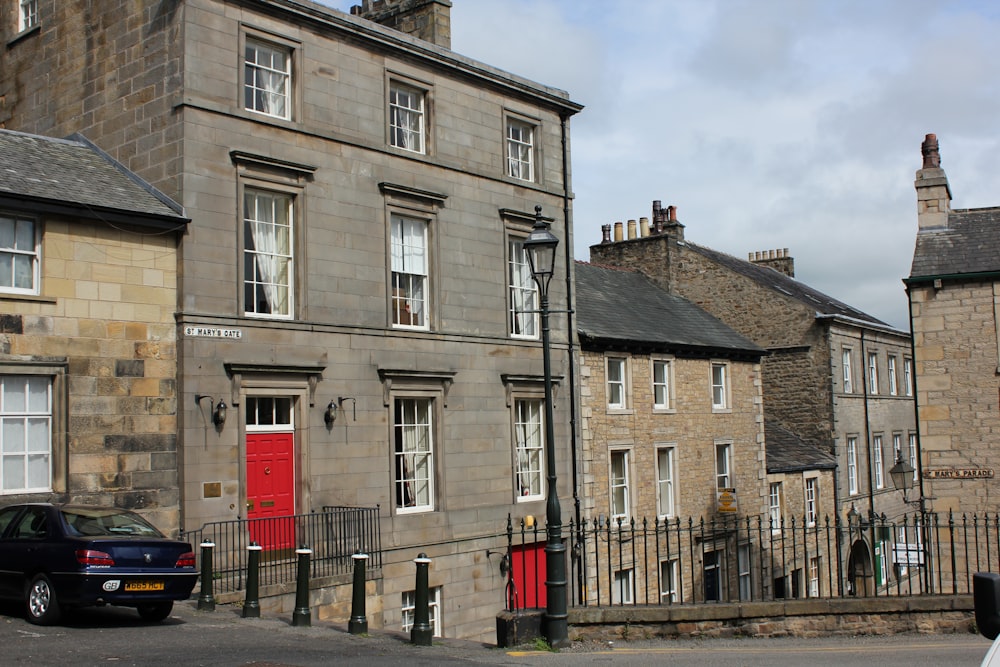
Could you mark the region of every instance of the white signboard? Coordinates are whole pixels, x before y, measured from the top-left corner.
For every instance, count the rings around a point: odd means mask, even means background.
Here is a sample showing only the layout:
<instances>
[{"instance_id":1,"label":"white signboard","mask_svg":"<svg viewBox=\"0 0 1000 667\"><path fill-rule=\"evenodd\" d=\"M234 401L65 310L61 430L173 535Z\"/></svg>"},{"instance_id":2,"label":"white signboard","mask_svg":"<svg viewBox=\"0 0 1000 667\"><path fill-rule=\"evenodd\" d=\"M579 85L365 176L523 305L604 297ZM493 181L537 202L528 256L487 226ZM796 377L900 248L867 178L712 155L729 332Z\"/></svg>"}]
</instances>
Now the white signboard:
<instances>
[{"instance_id":1,"label":"white signboard","mask_svg":"<svg viewBox=\"0 0 1000 667\"><path fill-rule=\"evenodd\" d=\"M895 564L899 565L924 566L924 551L922 546L917 544L911 544L895 543L893 546L893 560Z\"/></svg>"},{"instance_id":2,"label":"white signboard","mask_svg":"<svg viewBox=\"0 0 1000 667\"><path fill-rule=\"evenodd\" d=\"M189 326L184 326L184 335L188 337L205 337L214 338L241 339L243 335L242 329L227 329L211 327Z\"/></svg>"}]
</instances>

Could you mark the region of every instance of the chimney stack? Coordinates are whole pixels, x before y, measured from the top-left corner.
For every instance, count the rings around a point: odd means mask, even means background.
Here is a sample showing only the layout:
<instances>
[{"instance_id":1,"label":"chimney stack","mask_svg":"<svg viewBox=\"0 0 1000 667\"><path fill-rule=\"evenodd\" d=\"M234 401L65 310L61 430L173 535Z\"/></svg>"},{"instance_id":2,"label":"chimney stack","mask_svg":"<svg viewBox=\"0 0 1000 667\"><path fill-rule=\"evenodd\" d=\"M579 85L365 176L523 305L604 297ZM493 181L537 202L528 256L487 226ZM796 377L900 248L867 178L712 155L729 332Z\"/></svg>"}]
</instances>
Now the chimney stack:
<instances>
[{"instance_id":1,"label":"chimney stack","mask_svg":"<svg viewBox=\"0 0 1000 667\"><path fill-rule=\"evenodd\" d=\"M927 134L921 146L922 168L916 172L915 187L917 194L918 220L918 231L926 229L947 228L950 209L951 193L946 174L940 165L939 145L935 134Z\"/></svg>"},{"instance_id":2,"label":"chimney stack","mask_svg":"<svg viewBox=\"0 0 1000 667\"><path fill-rule=\"evenodd\" d=\"M452 6L451 0L362 0L362 4L351 6L351 14L408 34L447 49L451 48L450 10Z\"/></svg>"},{"instance_id":3,"label":"chimney stack","mask_svg":"<svg viewBox=\"0 0 1000 667\"><path fill-rule=\"evenodd\" d=\"M753 264L767 267L794 278L794 259L790 256L788 248L763 251L750 252L748 256L748 261Z\"/></svg>"}]
</instances>

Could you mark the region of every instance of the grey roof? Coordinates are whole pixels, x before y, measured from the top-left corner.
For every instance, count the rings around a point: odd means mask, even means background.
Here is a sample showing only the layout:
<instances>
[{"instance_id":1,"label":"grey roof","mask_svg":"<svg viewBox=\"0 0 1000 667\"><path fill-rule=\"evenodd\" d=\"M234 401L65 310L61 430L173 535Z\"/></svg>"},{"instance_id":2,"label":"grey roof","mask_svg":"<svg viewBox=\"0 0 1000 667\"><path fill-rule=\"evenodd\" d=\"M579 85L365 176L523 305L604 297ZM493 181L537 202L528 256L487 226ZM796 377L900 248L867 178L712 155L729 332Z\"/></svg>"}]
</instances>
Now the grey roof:
<instances>
[{"instance_id":1,"label":"grey roof","mask_svg":"<svg viewBox=\"0 0 1000 667\"><path fill-rule=\"evenodd\" d=\"M0 201L3 205L34 210L148 225L175 227L188 222L181 206L117 162L80 135L59 139L4 130L0 130Z\"/></svg>"},{"instance_id":2,"label":"grey roof","mask_svg":"<svg viewBox=\"0 0 1000 667\"><path fill-rule=\"evenodd\" d=\"M947 227L921 229L918 233L909 281L917 282L938 277L996 273L1000 272L1000 206L991 208L957 209L949 212Z\"/></svg>"},{"instance_id":3,"label":"grey roof","mask_svg":"<svg viewBox=\"0 0 1000 667\"><path fill-rule=\"evenodd\" d=\"M591 346L608 346L620 349L651 349L678 354L706 354L746 358L758 358L766 354L764 350L691 302L666 292L639 272L576 262L576 317L581 344Z\"/></svg>"},{"instance_id":4,"label":"grey roof","mask_svg":"<svg viewBox=\"0 0 1000 667\"><path fill-rule=\"evenodd\" d=\"M836 467L836 460L833 455L806 442L793 432L770 420L765 420L766 465L768 473L779 473L798 472L809 470L832 469Z\"/></svg>"},{"instance_id":5,"label":"grey roof","mask_svg":"<svg viewBox=\"0 0 1000 667\"><path fill-rule=\"evenodd\" d=\"M754 281L763 286L801 303L821 316L838 316L882 326L889 327L887 323L812 288L785 274L766 266L758 265L721 252L685 241L684 245L693 251L704 256L734 272Z\"/></svg>"}]
</instances>

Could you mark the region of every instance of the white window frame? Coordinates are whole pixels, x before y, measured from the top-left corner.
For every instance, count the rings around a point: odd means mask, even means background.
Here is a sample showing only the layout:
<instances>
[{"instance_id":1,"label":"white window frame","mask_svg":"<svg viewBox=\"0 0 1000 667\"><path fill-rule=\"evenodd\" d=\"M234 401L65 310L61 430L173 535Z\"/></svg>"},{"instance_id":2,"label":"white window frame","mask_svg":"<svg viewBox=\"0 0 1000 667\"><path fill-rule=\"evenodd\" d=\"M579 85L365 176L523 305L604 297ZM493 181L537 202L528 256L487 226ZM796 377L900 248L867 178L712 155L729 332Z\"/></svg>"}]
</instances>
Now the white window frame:
<instances>
[{"instance_id":1,"label":"white window frame","mask_svg":"<svg viewBox=\"0 0 1000 667\"><path fill-rule=\"evenodd\" d=\"M393 328L427 330L429 326L430 304L430 275L429 220L420 217L406 216L393 213L390 217L390 260L391 268L390 321Z\"/></svg>"},{"instance_id":2,"label":"white window frame","mask_svg":"<svg viewBox=\"0 0 1000 667\"><path fill-rule=\"evenodd\" d=\"M819 556L810 557L809 566L809 596L815 598L820 597L820 576L821 564Z\"/></svg>"},{"instance_id":3,"label":"white window frame","mask_svg":"<svg viewBox=\"0 0 1000 667\"><path fill-rule=\"evenodd\" d=\"M426 154L427 136L427 90L392 78L388 88L388 119L389 145L402 150L420 154Z\"/></svg>"},{"instance_id":4,"label":"white window frame","mask_svg":"<svg viewBox=\"0 0 1000 667\"><path fill-rule=\"evenodd\" d=\"M441 586L428 588L428 601L429 623L431 627L433 637L442 637L441 606ZM404 591L401 597L401 631L408 633L412 631L415 620L415 591Z\"/></svg>"},{"instance_id":5,"label":"white window frame","mask_svg":"<svg viewBox=\"0 0 1000 667\"><path fill-rule=\"evenodd\" d=\"M732 442L715 442L715 457L716 489L718 491L724 488L733 488L731 473Z\"/></svg>"},{"instance_id":6,"label":"white window frame","mask_svg":"<svg viewBox=\"0 0 1000 667\"><path fill-rule=\"evenodd\" d=\"M620 605L633 604L635 599L635 573L633 568L624 568L613 571L612 592L612 605Z\"/></svg>"},{"instance_id":7,"label":"white window frame","mask_svg":"<svg viewBox=\"0 0 1000 667\"><path fill-rule=\"evenodd\" d=\"M609 356L606 360L606 386L607 406L608 410L628 410L629 398L628 392L629 380L629 366L627 357ZM612 369L617 369L616 378L612 380Z\"/></svg>"},{"instance_id":8,"label":"white window frame","mask_svg":"<svg viewBox=\"0 0 1000 667\"><path fill-rule=\"evenodd\" d=\"M908 438L909 458L910 464L913 469L913 479L916 483L918 479L917 450L917 435L914 433L909 433Z\"/></svg>"},{"instance_id":9,"label":"white window frame","mask_svg":"<svg viewBox=\"0 0 1000 667\"><path fill-rule=\"evenodd\" d=\"M243 410L246 432L273 432L277 430L294 430L295 397L290 395L247 395L244 399Z\"/></svg>"},{"instance_id":10,"label":"white window frame","mask_svg":"<svg viewBox=\"0 0 1000 667\"><path fill-rule=\"evenodd\" d=\"M674 364L673 359L655 358L651 360L653 404L654 411L670 411L674 409Z\"/></svg>"},{"instance_id":11,"label":"white window frame","mask_svg":"<svg viewBox=\"0 0 1000 667\"><path fill-rule=\"evenodd\" d=\"M857 437L853 436L847 436L847 467L848 477L849 495L855 495L859 492L858 479Z\"/></svg>"},{"instance_id":12,"label":"white window frame","mask_svg":"<svg viewBox=\"0 0 1000 667\"><path fill-rule=\"evenodd\" d=\"M0 495L51 492L53 488L54 471L53 414L53 378L45 375L25 375L5 374L0 376Z\"/></svg>"},{"instance_id":13,"label":"white window frame","mask_svg":"<svg viewBox=\"0 0 1000 667\"><path fill-rule=\"evenodd\" d=\"M896 356L889 355L887 359L887 363L888 387L890 396L896 396L898 393L898 386L896 374Z\"/></svg>"},{"instance_id":14,"label":"white window frame","mask_svg":"<svg viewBox=\"0 0 1000 667\"><path fill-rule=\"evenodd\" d=\"M23 32L31 29L38 25L39 20L38 15L38 4L37 0L19 0L18 5L18 23L19 31Z\"/></svg>"},{"instance_id":15,"label":"white window frame","mask_svg":"<svg viewBox=\"0 0 1000 667\"><path fill-rule=\"evenodd\" d=\"M517 502L535 501L545 498L545 482L544 478L545 464L544 435L544 399L530 398L517 398L513 400L515 475L515 492Z\"/></svg>"},{"instance_id":16,"label":"white window frame","mask_svg":"<svg viewBox=\"0 0 1000 667\"><path fill-rule=\"evenodd\" d=\"M878 355L874 352L870 352L868 355L868 367L869 393L873 395L878 395L879 391L878 362Z\"/></svg>"},{"instance_id":17,"label":"white window frame","mask_svg":"<svg viewBox=\"0 0 1000 667\"><path fill-rule=\"evenodd\" d=\"M910 398L913 394L912 373L912 359L904 358L903 363L904 385L904 395Z\"/></svg>"},{"instance_id":18,"label":"white window frame","mask_svg":"<svg viewBox=\"0 0 1000 667\"><path fill-rule=\"evenodd\" d=\"M844 347L842 353L843 388L843 393L853 393L852 360L852 349Z\"/></svg>"},{"instance_id":19,"label":"white window frame","mask_svg":"<svg viewBox=\"0 0 1000 667\"><path fill-rule=\"evenodd\" d=\"M749 544L739 544L737 548L738 572L738 590L741 601L748 601L752 599L752 583L751 550Z\"/></svg>"},{"instance_id":20,"label":"white window frame","mask_svg":"<svg viewBox=\"0 0 1000 667\"><path fill-rule=\"evenodd\" d=\"M509 327L511 338L538 339L540 330L539 323L539 298L537 285L531 273L523 238L511 236L508 240L508 259L509 305Z\"/></svg>"},{"instance_id":21,"label":"white window frame","mask_svg":"<svg viewBox=\"0 0 1000 667\"><path fill-rule=\"evenodd\" d=\"M508 117L506 121L506 132L507 176L516 179L531 182L535 181L535 140L537 125L517 118Z\"/></svg>"},{"instance_id":22,"label":"white window frame","mask_svg":"<svg viewBox=\"0 0 1000 667\"><path fill-rule=\"evenodd\" d=\"M247 36L245 40L244 57L244 107L247 111L285 120L290 120L292 116L293 84L293 50L288 46L255 37Z\"/></svg>"},{"instance_id":23,"label":"white window frame","mask_svg":"<svg viewBox=\"0 0 1000 667\"><path fill-rule=\"evenodd\" d=\"M674 517L676 513L676 500L677 496L676 481L676 445L661 445L656 448L656 470L657 514L659 519L670 518Z\"/></svg>"},{"instance_id":24,"label":"white window frame","mask_svg":"<svg viewBox=\"0 0 1000 667\"><path fill-rule=\"evenodd\" d=\"M671 559L665 559L660 561L660 579L659 583L660 589L660 603L675 604L678 600L677 587L679 578L678 559L673 558Z\"/></svg>"},{"instance_id":25,"label":"white window frame","mask_svg":"<svg viewBox=\"0 0 1000 667\"><path fill-rule=\"evenodd\" d=\"M296 197L288 192L247 185L243 193L243 255L242 272L244 316L274 319L292 319L294 311L295 275L296 270L295 253L295 219ZM248 266L252 268L252 274L248 274Z\"/></svg>"},{"instance_id":26,"label":"white window frame","mask_svg":"<svg viewBox=\"0 0 1000 667\"><path fill-rule=\"evenodd\" d=\"M631 493L630 476L631 451L627 449L614 449L609 452L609 509L612 520L622 519L623 523L631 517ZM621 460L621 470L620 475L616 470L616 459Z\"/></svg>"},{"instance_id":27,"label":"white window frame","mask_svg":"<svg viewBox=\"0 0 1000 667\"><path fill-rule=\"evenodd\" d=\"M435 415L437 401L432 396L401 394L392 398L393 486L393 500L396 513L403 514L433 511L435 507L436 478Z\"/></svg>"},{"instance_id":28,"label":"white window frame","mask_svg":"<svg viewBox=\"0 0 1000 667\"><path fill-rule=\"evenodd\" d=\"M818 517L818 501L819 485L817 477L807 477L804 482L804 498L806 527L815 527Z\"/></svg>"},{"instance_id":29,"label":"white window frame","mask_svg":"<svg viewBox=\"0 0 1000 667\"><path fill-rule=\"evenodd\" d=\"M880 489L884 488L884 475L883 449L882 435L872 435L872 442L874 478L876 489Z\"/></svg>"},{"instance_id":30,"label":"white window frame","mask_svg":"<svg viewBox=\"0 0 1000 667\"><path fill-rule=\"evenodd\" d=\"M729 363L718 361L713 361L710 365L710 374L712 406L713 411L723 411L729 409Z\"/></svg>"},{"instance_id":31,"label":"white window frame","mask_svg":"<svg viewBox=\"0 0 1000 667\"><path fill-rule=\"evenodd\" d=\"M39 293L41 255L41 223L37 219L21 215L0 213L0 293L35 295ZM26 280L30 280L30 285L25 286Z\"/></svg>"},{"instance_id":32,"label":"white window frame","mask_svg":"<svg viewBox=\"0 0 1000 667\"><path fill-rule=\"evenodd\" d=\"M769 483L769 507L768 509L771 526L770 530L772 535L780 535L782 531L782 506L783 485L781 481Z\"/></svg>"}]
</instances>

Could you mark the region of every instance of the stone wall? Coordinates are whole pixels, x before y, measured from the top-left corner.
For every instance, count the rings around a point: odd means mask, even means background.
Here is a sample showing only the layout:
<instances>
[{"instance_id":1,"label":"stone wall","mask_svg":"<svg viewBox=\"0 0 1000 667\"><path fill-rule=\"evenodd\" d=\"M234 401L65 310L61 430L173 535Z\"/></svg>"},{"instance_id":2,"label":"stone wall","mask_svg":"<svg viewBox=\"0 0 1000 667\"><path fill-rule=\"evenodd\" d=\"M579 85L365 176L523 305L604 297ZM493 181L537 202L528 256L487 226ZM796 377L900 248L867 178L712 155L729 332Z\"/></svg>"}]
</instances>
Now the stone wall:
<instances>
[{"instance_id":1,"label":"stone wall","mask_svg":"<svg viewBox=\"0 0 1000 667\"><path fill-rule=\"evenodd\" d=\"M569 610L570 638L581 641L617 641L635 639L692 637L811 637L835 635L882 635L909 632L932 634L975 632L972 595L902 598L841 598L778 602L670 606L635 608L574 608Z\"/></svg>"},{"instance_id":2,"label":"stone wall","mask_svg":"<svg viewBox=\"0 0 1000 667\"><path fill-rule=\"evenodd\" d=\"M4 326L0 339L0 363L32 365L65 364L65 378L56 377L53 394L54 499L112 505L141 510L162 530L175 533L178 529L176 331L173 318L177 279L176 238L169 234L145 234L77 220L44 219L41 270L41 294L37 297L3 296ZM49 500L53 494L34 494L24 499Z\"/></svg>"},{"instance_id":3,"label":"stone wall","mask_svg":"<svg viewBox=\"0 0 1000 667\"><path fill-rule=\"evenodd\" d=\"M916 366L920 437L924 471L939 469L985 469L994 471L1000 467L996 446L996 434L1000 432L998 357L998 326L995 313L1000 303L1000 282L984 281L946 284L940 290L930 286L909 288L916 350ZM933 506L936 511L995 512L1000 510L1000 495L995 492L996 479L924 479L924 494L935 497Z\"/></svg>"}]
</instances>

